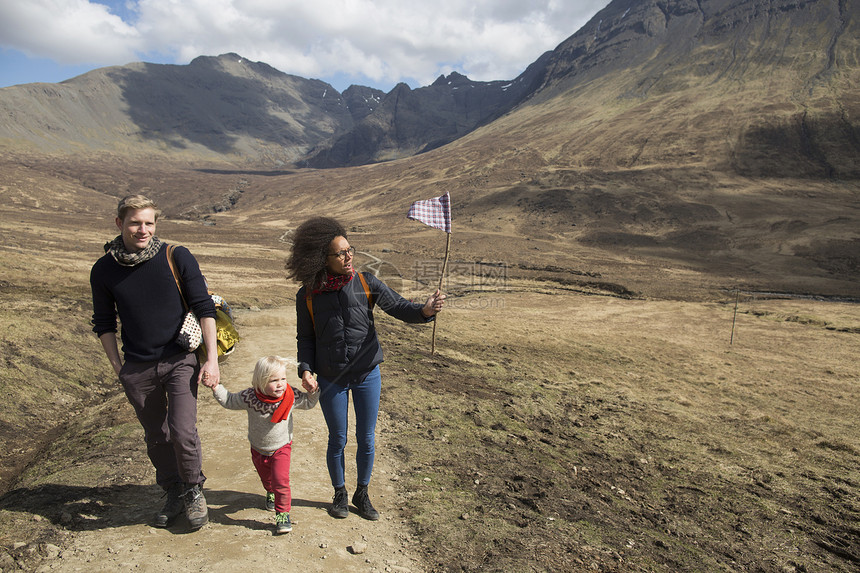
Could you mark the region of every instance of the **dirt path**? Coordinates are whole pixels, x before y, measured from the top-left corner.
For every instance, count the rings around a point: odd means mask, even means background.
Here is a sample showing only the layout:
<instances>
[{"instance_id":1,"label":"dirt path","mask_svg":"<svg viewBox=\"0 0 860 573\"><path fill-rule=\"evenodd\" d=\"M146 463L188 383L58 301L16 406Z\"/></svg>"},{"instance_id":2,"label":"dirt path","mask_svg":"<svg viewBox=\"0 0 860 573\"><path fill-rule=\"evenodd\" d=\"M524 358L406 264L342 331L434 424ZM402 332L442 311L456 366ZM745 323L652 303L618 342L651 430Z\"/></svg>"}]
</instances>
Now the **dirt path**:
<instances>
[{"instance_id":1,"label":"dirt path","mask_svg":"<svg viewBox=\"0 0 860 573\"><path fill-rule=\"evenodd\" d=\"M409 536L397 509L401 506L393 486L397 478L378 431L377 456L371 491L374 502L382 517L378 522L365 521L353 513L346 520L331 519L326 512L332 493L324 458L327 434L321 410L296 411L291 474L293 532L277 537L272 534L273 513L263 510L263 490L250 459L246 413L221 408L206 388L200 388L199 429L204 445L205 494L209 503L210 523L198 532L189 533L183 516L171 529L156 529L147 524L161 500L142 496L120 503L110 511L123 513L108 521L118 525L76 534L60 557L42 566L41 571L158 571L194 572L282 569L305 572L340 571L422 571L418 562L406 552ZM233 392L248 386L255 359L266 354L295 356L295 314L292 308L265 312L239 311L236 319L244 339L237 350L222 364L222 382ZM355 476L353 443L349 444L347 458L347 486L351 491Z\"/></svg>"}]
</instances>

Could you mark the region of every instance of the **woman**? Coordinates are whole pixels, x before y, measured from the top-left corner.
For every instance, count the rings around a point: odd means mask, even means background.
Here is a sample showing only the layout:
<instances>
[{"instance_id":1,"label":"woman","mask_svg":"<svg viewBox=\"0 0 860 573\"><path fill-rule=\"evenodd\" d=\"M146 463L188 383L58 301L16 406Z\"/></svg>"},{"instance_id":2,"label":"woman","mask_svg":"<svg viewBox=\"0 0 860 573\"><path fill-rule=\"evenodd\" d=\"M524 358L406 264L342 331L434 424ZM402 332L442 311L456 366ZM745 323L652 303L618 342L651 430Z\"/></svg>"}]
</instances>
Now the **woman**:
<instances>
[{"instance_id":1,"label":"woman","mask_svg":"<svg viewBox=\"0 0 860 573\"><path fill-rule=\"evenodd\" d=\"M353 266L355 249L350 246L345 229L337 220L317 216L305 222L296 229L290 256L287 261L288 276L302 283L296 297L297 322L298 372L305 390L314 391L318 385L321 392L319 401L329 432L326 460L334 492L329 514L336 518L346 518L349 514L345 481L344 450L347 442L348 400L351 392L356 418L357 464L357 487L351 501L363 518L376 521L380 516L370 502L367 491L373 467L375 431L380 399L381 381L379 365L384 359L374 326L372 307L377 305L388 314L405 322L420 323L432 321L444 304L445 296L437 290L423 305L406 300L371 274L357 273Z\"/></svg>"}]
</instances>

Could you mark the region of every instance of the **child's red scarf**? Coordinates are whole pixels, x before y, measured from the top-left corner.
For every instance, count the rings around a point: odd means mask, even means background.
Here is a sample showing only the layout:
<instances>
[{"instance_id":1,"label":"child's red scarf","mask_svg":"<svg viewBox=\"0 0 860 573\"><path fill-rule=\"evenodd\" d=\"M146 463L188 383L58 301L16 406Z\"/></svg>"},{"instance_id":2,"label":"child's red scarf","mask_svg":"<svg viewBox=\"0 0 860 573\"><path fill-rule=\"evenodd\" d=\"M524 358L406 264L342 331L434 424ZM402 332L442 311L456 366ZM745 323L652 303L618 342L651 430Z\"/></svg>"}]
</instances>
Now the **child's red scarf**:
<instances>
[{"instance_id":1,"label":"child's red scarf","mask_svg":"<svg viewBox=\"0 0 860 573\"><path fill-rule=\"evenodd\" d=\"M284 394L280 399L269 396L255 390L255 394L258 400L267 404L276 404L280 403L272 414L271 421L273 423L279 423L288 415L289 411L293 404L295 399L294 392L291 386L287 385Z\"/></svg>"}]
</instances>

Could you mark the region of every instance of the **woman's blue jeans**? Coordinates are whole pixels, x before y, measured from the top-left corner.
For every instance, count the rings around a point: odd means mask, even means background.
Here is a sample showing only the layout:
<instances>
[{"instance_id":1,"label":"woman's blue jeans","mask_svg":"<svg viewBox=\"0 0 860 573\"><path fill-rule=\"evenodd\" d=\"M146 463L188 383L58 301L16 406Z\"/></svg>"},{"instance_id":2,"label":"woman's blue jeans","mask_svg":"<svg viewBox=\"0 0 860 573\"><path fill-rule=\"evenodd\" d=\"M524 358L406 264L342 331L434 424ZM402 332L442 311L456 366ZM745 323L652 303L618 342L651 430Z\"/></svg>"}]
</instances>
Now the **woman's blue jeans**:
<instances>
[{"instance_id":1,"label":"woman's blue jeans","mask_svg":"<svg viewBox=\"0 0 860 573\"><path fill-rule=\"evenodd\" d=\"M362 382L344 387L318 376L318 383L321 391L319 401L329 432L326 460L333 488L345 487L344 449L347 443L349 394L351 391L356 420L355 424L357 480L358 485L368 485L371 478L375 453L375 429L378 415L381 391L381 375L377 365Z\"/></svg>"}]
</instances>

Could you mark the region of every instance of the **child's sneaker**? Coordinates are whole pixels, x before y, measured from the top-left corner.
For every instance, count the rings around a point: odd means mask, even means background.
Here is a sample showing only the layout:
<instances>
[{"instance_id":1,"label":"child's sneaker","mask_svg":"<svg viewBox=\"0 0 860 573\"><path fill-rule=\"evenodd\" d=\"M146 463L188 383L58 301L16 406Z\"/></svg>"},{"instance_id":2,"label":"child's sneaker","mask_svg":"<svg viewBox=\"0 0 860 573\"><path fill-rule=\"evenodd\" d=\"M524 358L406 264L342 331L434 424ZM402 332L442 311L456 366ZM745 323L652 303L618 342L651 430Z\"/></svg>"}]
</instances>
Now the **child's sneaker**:
<instances>
[{"instance_id":1,"label":"child's sneaker","mask_svg":"<svg viewBox=\"0 0 860 573\"><path fill-rule=\"evenodd\" d=\"M277 512L275 516L276 525L275 526L275 534L278 535L287 533L291 531L292 527L289 513Z\"/></svg>"},{"instance_id":2,"label":"child's sneaker","mask_svg":"<svg viewBox=\"0 0 860 573\"><path fill-rule=\"evenodd\" d=\"M267 511L275 511L275 496L274 492L266 492L266 498L265 507Z\"/></svg>"}]
</instances>

